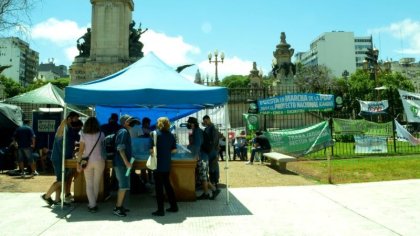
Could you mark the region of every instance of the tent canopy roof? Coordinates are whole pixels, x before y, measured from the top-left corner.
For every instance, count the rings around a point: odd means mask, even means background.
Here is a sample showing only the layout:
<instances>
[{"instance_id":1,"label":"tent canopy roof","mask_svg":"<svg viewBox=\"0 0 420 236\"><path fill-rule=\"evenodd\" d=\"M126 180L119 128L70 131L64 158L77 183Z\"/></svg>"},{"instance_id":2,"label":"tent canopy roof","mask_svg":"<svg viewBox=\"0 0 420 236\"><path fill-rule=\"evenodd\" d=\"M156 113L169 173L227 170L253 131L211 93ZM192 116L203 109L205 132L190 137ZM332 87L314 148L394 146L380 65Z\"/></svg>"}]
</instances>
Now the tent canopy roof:
<instances>
[{"instance_id":1,"label":"tent canopy roof","mask_svg":"<svg viewBox=\"0 0 420 236\"><path fill-rule=\"evenodd\" d=\"M51 104L58 105L63 107L65 105L64 100L64 93L61 89L50 83L47 84L37 89L36 89L23 94L18 95L11 98L6 99L6 102L27 103L36 104Z\"/></svg>"},{"instance_id":2,"label":"tent canopy roof","mask_svg":"<svg viewBox=\"0 0 420 236\"><path fill-rule=\"evenodd\" d=\"M207 106L214 106L221 105L227 102L227 89L222 87L209 87L193 83L182 76L162 61L153 53L149 53L144 57L131 65L116 73L108 76L102 79L78 85L69 86L65 88L65 102L70 104L87 105L120 106L157 108L156 107L174 108L178 109L191 108L201 109Z\"/></svg>"},{"instance_id":3,"label":"tent canopy roof","mask_svg":"<svg viewBox=\"0 0 420 236\"><path fill-rule=\"evenodd\" d=\"M15 128L22 125L22 119L23 113L20 107L15 105L0 103L0 129L10 129Z\"/></svg>"}]
</instances>

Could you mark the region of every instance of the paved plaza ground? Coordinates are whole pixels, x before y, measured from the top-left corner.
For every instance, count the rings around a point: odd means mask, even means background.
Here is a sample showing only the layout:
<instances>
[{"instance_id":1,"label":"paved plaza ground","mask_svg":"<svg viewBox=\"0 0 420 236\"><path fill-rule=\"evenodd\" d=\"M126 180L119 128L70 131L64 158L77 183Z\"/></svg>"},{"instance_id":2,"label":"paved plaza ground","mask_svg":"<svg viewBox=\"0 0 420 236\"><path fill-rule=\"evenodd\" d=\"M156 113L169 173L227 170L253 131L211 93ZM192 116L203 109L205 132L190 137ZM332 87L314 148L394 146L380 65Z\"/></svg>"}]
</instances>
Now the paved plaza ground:
<instances>
[{"instance_id":1,"label":"paved plaza ground","mask_svg":"<svg viewBox=\"0 0 420 236\"><path fill-rule=\"evenodd\" d=\"M263 187L229 188L229 199L225 188L215 201L207 200L179 203L180 212L176 213L168 213L163 217L152 217L151 212L155 210L155 200L150 194L130 195L125 206L131 209L126 218L122 218L112 215L111 211L115 202L115 197L100 204L98 213L88 213L85 203L77 203L63 209L59 207L49 208L40 198L41 192L21 193L0 192L0 235L163 235L353 235L420 235L420 200L420 180L405 180L373 183L334 185L318 185Z\"/></svg>"}]
</instances>

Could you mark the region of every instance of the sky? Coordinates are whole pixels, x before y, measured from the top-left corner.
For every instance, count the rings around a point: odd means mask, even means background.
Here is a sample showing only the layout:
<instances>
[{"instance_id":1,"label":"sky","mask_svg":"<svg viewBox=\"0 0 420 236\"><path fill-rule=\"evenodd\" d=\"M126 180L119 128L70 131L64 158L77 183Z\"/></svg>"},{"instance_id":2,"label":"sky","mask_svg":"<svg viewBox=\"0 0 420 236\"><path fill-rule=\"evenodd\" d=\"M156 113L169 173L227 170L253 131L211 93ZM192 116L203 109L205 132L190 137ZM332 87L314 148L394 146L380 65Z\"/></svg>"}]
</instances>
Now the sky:
<instances>
[{"instance_id":1,"label":"sky","mask_svg":"<svg viewBox=\"0 0 420 236\"><path fill-rule=\"evenodd\" d=\"M140 40L144 45L143 52L146 54L151 51L172 67L193 63L195 65L186 69L181 73L192 81L198 68L203 77L215 78L215 65L208 62L208 53L217 50L225 53L225 61L218 64L219 78L234 74L241 75L248 75L254 61L265 76L270 70L273 57L273 52L280 41L280 32L285 32L287 41L296 52L308 51L312 41L325 32L338 31L354 32L355 36L373 36L374 46L380 50L379 60L398 60L404 57L414 57L417 63L420 58L420 1L416 0L324 0L320 1L308 0L243 0L239 1L215 0L210 1L206 0L134 0L133 19L136 23L136 29L140 21L143 29L148 28L147 32L142 35ZM90 0L39 0L30 12L31 22L29 29L24 35L15 33L29 43L31 48L39 52L40 62L45 63L52 57L56 65L70 66L78 52L76 46L76 40L86 32L86 28L91 26L91 16L92 6Z\"/></svg>"}]
</instances>

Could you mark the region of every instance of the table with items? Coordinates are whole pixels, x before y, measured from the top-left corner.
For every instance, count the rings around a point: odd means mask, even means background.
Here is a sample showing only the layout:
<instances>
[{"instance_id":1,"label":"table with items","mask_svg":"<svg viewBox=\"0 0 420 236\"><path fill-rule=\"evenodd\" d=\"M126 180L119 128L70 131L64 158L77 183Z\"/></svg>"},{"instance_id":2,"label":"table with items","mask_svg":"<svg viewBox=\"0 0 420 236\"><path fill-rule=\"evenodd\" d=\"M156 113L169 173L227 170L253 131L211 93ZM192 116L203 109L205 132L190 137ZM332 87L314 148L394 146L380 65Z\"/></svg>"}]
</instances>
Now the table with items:
<instances>
[{"instance_id":1,"label":"table with items","mask_svg":"<svg viewBox=\"0 0 420 236\"><path fill-rule=\"evenodd\" d=\"M177 153L173 154L171 166L170 179L175 192L176 197L178 201L196 201L195 186L195 177L196 161L192 156L188 149L183 145L177 144ZM132 138L133 158L135 159L131 168L137 170L146 169L146 162L149 155L149 150L150 138ZM83 173L82 171L74 181L74 198L76 202L87 202L86 190L86 186ZM77 167L76 159L69 159L65 161L65 167L76 169ZM104 183L103 179L101 181L98 200L104 200ZM107 160L106 162L105 169L112 169L112 160Z\"/></svg>"}]
</instances>

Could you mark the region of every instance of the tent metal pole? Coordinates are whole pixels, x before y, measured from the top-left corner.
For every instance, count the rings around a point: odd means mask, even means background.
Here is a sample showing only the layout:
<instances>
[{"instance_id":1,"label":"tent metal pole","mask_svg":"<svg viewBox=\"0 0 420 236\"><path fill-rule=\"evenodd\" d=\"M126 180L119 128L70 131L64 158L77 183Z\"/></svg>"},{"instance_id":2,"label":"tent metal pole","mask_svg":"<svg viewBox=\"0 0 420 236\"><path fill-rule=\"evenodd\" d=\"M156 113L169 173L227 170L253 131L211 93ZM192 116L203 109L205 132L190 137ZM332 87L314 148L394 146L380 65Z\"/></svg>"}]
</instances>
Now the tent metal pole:
<instances>
[{"instance_id":1,"label":"tent metal pole","mask_svg":"<svg viewBox=\"0 0 420 236\"><path fill-rule=\"evenodd\" d=\"M66 124L63 131L62 156L62 164L61 177L62 175L61 182L61 209L65 208L64 207L64 201L65 195L64 191L65 183L65 152L66 144L65 146L66 141L67 125L68 124ZM64 119L66 119L67 115L67 104L65 104L64 107Z\"/></svg>"},{"instance_id":2,"label":"tent metal pole","mask_svg":"<svg viewBox=\"0 0 420 236\"><path fill-rule=\"evenodd\" d=\"M229 184L228 180L229 158L230 158L228 150L229 150L229 143L228 128L229 118L228 107L228 103L226 103L224 107L224 114L225 122L224 120L225 126L224 135L226 140L225 143L225 149L226 159L225 166L226 184L226 204L229 204Z\"/></svg>"}]
</instances>

